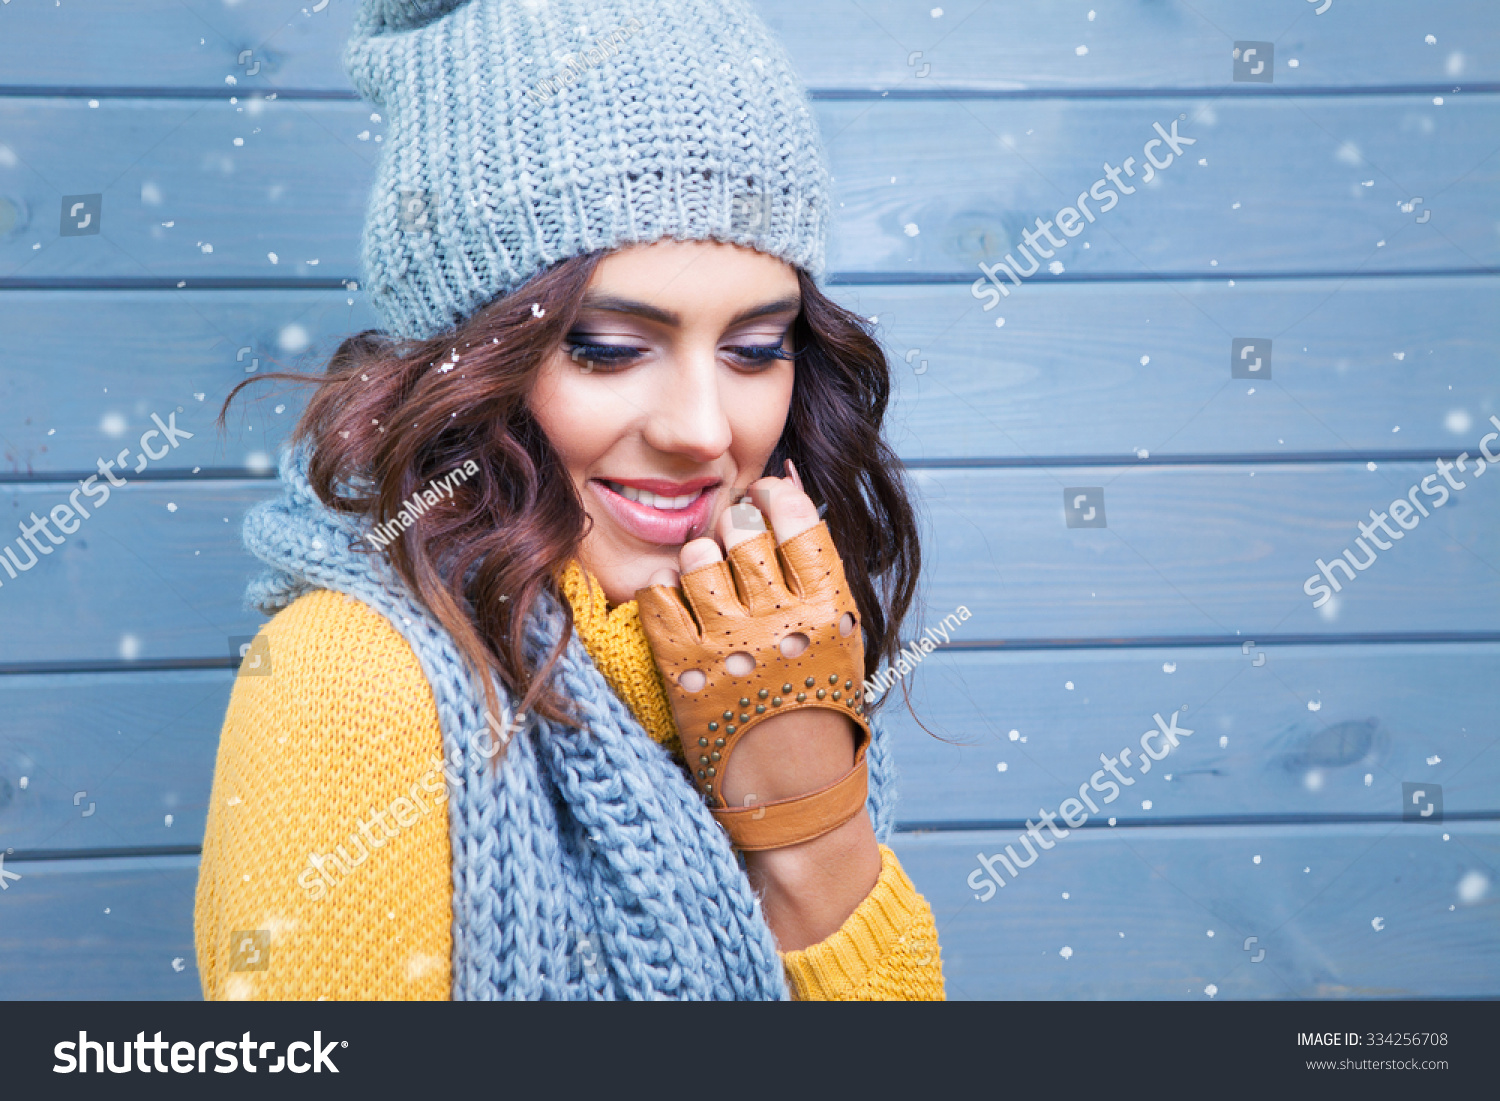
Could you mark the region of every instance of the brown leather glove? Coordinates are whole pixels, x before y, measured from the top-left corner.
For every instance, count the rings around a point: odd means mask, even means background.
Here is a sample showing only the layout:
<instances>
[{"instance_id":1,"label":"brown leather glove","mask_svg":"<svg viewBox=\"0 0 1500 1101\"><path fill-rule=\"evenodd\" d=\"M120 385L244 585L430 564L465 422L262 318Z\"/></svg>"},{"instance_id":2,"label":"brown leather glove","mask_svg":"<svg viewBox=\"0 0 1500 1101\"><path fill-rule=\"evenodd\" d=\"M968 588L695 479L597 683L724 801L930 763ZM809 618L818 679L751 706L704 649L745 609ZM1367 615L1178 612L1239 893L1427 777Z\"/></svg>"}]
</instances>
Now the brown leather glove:
<instances>
[{"instance_id":1,"label":"brown leather glove","mask_svg":"<svg viewBox=\"0 0 1500 1101\"><path fill-rule=\"evenodd\" d=\"M848 821L864 807L869 787L865 754L871 737L862 699L864 659L859 614L825 521L777 545L771 532L765 531L730 548L727 558L681 575L682 590L654 584L636 593L642 625L667 688L686 760L716 817L737 849L753 851L785 847L821 836ZM827 708L847 715L858 727L855 764L844 777L815 792L767 803L731 808L724 802L721 783L738 742L763 719L805 708Z\"/></svg>"}]
</instances>

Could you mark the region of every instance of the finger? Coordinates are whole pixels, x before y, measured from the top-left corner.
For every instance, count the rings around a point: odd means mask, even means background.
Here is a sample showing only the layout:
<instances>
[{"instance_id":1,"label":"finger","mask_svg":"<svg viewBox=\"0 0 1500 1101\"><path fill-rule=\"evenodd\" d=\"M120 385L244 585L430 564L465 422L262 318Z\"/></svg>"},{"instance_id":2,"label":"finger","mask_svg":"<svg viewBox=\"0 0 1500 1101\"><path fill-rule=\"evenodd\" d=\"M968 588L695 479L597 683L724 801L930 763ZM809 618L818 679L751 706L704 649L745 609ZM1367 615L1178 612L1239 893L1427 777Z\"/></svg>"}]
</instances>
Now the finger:
<instances>
[{"instance_id":1,"label":"finger","mask_svg":"<svg viewBox=\"0 0 1500 1101\"><path fill-rule=\"evenodd\" d=\"M669 586L656 583L656 577L665 571L658 570L653 576L653 583L636 591L635 596L640 622L654 653L662 653L667 645L681 646L684 642L701 639L701 632L689 608L675 584Z\"/></svg>"},{"instance_id":2,"label":"finger","mask_svg":"<svg viewBox=\"0 0 1500 1101\"><path fill-rule=\"evenodd\" d=\"M758 617L770 614L778 608L785 609L793 605L792 594L783 579L781 566L777 556L774 538L769 531L763 531L738 542L730 549L728 555L741 600L753 616Z\"/></svg>"},{"instance_id":3,"label":"finger","mask_svg":"<svg viewBox=\"0 0 1500 1101\"><path fill-rule=\"evenodd\" d=\"M716 533L726 548L732 549L735 545L769 529L764 515L748 497L740 503L733 505L722 513L716 525Z\"/></svg>"},{"instance_id":4,"label":"finger","mask_svg":"<svg viewBox=\"0 0 1500 1101\"><path fill-rule=\"evenodd\" d=\"M791 603L792 595L783 578L780 564L775 553L776 539L769 531L762 510L748 501L728 509L721 517L719 526L742 600L753 616L764 615ZM788 480L764 479L789 488L791 492L800 493Z\"/></svg>"},{"instance_id":5,"label":"finger","mask_svg":"<svg viewBox=\"0 0 1500 1101\"><path fill-rule=\"evenodd\" d=\"M778 557L784 567L787 586L802 599L848 599L849 589L839 553L826 523L820 520L811 527L777 546Z\"/></svg>"},{"instance_id":6,"label":"finger","mask_svg":"<svg viewBox=\"0 0 1500 1101\"><path fill-rule=\"evenodd\" d=\"M718 545L713 538L701 537L685 544L679 554L681 572L685 574L719 560L723 557Z\"/></svg>"},{"instance_id":7,"label":"finger","mask_svg":"<svg viewBox=\"0 0 1500 1101\"><path fill-rule=\"evenodd\" d=\"M668 588L678 588L680 576L678 571L667 567L662 567L653 572L647 582L647 586L662 586Z\"/></svg>"},{"instance_id":8,"label":"finger","mask_svg":"<svg viewBox=\"0 0 1500 1101\"><path fill-rule=\"evenodd\" d=\"M788 479L766 477L752 483L749 489L752 500L770 523L778 545L808 530L819 522L818 510L809 496Z\"/></svg>"},{"instance_id":9,"label":"finger","mask_svg":"<svg viewBox=\"0 0 1500 1101\"><path fill-rule=\"evenodd\" d=\"M716 558L713 562L682 574L680 581L683 593L702 627L705 636L718 634L720 621L727 617L739 621L745 614L737 594L728 563L721 558Z\"/></svg>"}]
</instances>

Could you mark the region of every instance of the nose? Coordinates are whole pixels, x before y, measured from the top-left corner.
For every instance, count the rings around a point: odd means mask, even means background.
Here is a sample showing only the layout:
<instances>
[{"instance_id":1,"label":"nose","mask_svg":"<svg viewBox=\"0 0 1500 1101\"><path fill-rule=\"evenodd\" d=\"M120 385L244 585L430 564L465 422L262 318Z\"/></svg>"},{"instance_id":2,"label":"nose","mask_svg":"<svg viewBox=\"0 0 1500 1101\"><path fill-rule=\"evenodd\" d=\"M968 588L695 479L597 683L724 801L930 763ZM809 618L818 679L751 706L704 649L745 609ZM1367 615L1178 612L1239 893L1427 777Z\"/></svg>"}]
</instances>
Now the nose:
<instances>
[{"instance_id":1,"label":"nose","mask_svg":"<svg viewBox=\"0 0 1500 1101\"><path fill-rule=\"evenodd\" d=\"M643 436L646 443L657 451L681 455L696 462L712 462L728 451L732 441L732 431L719 381L715 352L711 349L703 353L685 353L676 359L671 370L659 373L661 382L652 395L652 405Z\"/></svg>"}]
</instances>

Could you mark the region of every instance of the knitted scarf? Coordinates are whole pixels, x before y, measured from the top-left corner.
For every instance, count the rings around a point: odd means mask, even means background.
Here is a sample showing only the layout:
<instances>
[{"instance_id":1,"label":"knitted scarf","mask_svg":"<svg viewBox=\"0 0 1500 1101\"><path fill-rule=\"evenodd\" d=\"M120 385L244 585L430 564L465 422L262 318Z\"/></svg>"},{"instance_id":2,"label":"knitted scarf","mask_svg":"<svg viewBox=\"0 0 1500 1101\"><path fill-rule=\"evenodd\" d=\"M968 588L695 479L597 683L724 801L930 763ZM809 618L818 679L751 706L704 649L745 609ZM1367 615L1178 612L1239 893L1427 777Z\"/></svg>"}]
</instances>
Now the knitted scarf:
<instances>
[{"instance_id":1,"label":"knitted scarf","mask_svg":"<svg viewBox=\"0 0 1500 1101\"><path fill-rule=\"evenodd\" d=\"M465 765L448 798L453 881L452 996L455 1000L542 999L786 999L788 993L776 944L739 859L669 750L652 737L593 660L575 629L555 670L562 690L579 705L583 725L574 728L533 714L517 725L498 768ZM458 766L486 742L485 699L451 637L379 556L350 549L365 529L360 521L323 507L307 480L308 445L283 450L279 466L283 493L249 510L243 527L246 548L271 567L247 586L246 605L270 616L306 592L324 588L352 596L382 614L411 646L434 693L446 756ZM662 690L641 667L644 641L632 602L609 611L595 582L593 599L570 596L590 637L640 636L633 646L595 646L617 656L610 677L661 734L667 730L651 697ZM887 841L893 824L894 778L884 729L876 718L872 723L869 807L879 840ZM564 609L545 591L525 626L525 656L537 669L562 632ZM513 702L497 680L494 687L509 719ZM569 567L567 590L576 594L582 573Z\"/></svg>"}]
</instances>

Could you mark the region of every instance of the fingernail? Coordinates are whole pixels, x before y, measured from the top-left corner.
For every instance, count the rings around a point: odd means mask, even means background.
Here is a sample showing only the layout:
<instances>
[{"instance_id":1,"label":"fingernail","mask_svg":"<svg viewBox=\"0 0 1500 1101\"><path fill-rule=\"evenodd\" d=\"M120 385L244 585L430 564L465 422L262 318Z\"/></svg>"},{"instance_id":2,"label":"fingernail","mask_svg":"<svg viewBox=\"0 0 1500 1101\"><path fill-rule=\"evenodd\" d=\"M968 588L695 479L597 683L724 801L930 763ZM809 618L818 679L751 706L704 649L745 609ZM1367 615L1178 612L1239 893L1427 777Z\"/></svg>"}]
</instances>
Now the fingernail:
<instances>
[{"instance_id":1,"label":"fingernail","mask_svg":"<svg viewBox=\"0 0 1500 1101\"><path fill-rule=\"evenodd\" d=\"M754 532L762 532L768 530L762 512L752 504L747 502L735 505L730 509L730 517L731 525L738 530Z\"/></svg>"},{"instance_id":2,"label":"fingernail","mask_svg":"<svg viewBox=\"0 0 1500 1101\"><path fill-rule=\"evenodd\" d=\"M786 470L790 479L799 491L806 492L792 460L788 457L785 461Z\"/></svg>"}]
</instances>

